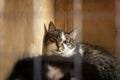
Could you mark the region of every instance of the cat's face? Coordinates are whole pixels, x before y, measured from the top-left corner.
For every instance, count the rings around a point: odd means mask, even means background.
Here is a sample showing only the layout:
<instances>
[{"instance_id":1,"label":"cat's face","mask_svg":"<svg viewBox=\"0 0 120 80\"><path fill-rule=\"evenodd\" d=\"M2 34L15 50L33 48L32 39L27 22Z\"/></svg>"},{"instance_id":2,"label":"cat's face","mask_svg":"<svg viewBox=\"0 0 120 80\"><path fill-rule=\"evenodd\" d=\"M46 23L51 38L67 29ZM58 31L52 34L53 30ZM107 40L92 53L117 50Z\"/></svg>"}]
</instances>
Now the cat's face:
<instances>
[{"instance_id":1,"label":"cat's face","mask_svg":"<svg viewBox=\"0 0 120 80\"><path fill-rule=\"evenodd\" d=\"M50 21L49 28L45 37L45 41L46 51L48 55L66 55L66 53L67 53L72 50L73 50L75 46L74 45L74 40L77 34L77 30L73 30L73 31L69 33L55 28L55 25L51 22Z\"/></svg>"}]
</instances>

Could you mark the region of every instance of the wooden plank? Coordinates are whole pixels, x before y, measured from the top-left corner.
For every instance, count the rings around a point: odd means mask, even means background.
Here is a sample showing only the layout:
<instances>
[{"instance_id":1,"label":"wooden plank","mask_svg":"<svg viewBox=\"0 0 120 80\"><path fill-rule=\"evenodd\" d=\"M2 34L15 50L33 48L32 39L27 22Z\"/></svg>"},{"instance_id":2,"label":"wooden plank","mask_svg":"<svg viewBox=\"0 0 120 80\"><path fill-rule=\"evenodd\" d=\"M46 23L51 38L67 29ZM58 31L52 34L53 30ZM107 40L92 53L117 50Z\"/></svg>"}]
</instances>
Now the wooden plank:
<instances>
[{"instance_id":1,"label":"wooden plank","mask_svg":"<svg viewBox=\"0 0 120 80\"><path fill-rule=\"evenodd\" d=\"M66 7L65 2L67 0L55 0L55 6L54 4L55 8L55 23L57 27L64 30L66 25L65 23L66 19L65 21L66 14L66 10L65 5Z\"/></svg>"}]
</instances>

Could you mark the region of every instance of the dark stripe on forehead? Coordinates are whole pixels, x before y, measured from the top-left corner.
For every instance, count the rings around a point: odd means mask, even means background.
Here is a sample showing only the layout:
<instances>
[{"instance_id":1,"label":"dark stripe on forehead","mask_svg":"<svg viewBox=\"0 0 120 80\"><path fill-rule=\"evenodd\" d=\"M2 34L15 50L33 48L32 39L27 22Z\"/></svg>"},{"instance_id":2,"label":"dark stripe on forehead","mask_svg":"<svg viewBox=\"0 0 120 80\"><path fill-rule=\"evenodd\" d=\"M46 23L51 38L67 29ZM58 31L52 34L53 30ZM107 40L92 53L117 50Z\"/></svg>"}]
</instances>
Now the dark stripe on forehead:
<instances>
[{"instance_id":1,"label":"dark stripe on forehead","mask_svg":"<svg viewBox=\"0 0 120 80\"><path fill-rule=\"evenodd\" d=\"M61 30L57 30L53 32L54 37L59 38L60 38L63 31Z\"/></svg>"}]
</instances>

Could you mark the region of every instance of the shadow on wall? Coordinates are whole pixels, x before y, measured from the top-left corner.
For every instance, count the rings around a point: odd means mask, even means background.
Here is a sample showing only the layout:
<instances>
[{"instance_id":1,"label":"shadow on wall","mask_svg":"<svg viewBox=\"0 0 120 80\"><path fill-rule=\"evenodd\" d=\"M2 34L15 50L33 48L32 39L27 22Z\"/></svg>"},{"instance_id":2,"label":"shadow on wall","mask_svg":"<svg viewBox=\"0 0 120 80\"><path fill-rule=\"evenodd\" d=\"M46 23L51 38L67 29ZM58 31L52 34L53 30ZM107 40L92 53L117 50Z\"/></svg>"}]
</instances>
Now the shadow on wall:
<instances>
[{"instance_id":1,"label":"shadow on wall","mask_svg":"<svg viewBox=\"0 0 120 80\"><path fill-rule=\"evenodd\" d=\"M42 54L42 48L44 32L44 24L46 24L47 25L51 20L54 21L54 7L53 9L54 0L49 0L51 1L45 0L8 0L0 0L0 4L4 5L3 6L3 10L1 10L0 9L0 13L4 15L2 20L0 16L0 23L3 22L3 25L0 24L0 49L2 49L0 53L0 57L3 57L1 58L0 59L0 80L5 80L5 77L8 75L12 68L15 62L19 59L24 57L25 55L26 57L31 56L29 57L36 56ZM1 46L3 40L4 44ZM4 3L1 3L1 1L4 1ZM3 31L3 36L1 36L1 35ZM1 9L1 6L0 8Z\"/></svg>"}]
</instances>

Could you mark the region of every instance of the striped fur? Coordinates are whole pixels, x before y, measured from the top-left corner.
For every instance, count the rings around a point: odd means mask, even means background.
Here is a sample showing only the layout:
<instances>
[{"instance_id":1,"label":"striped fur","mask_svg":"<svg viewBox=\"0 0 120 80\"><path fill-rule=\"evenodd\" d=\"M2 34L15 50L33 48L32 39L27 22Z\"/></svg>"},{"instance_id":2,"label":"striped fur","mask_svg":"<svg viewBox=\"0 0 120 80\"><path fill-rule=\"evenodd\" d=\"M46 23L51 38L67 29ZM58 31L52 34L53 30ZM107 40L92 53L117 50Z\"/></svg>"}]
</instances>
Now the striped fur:
<instances>
[{"instance_id":1,"label":"striped fur","mask_svg":"<svg viewBox=\"0 0 120 80\"><path fill-rule=\"evenodd\" d=\"M58 55L64 57L73 57L75 55L80 55L82 59L83 67L82 65L83 69L83 74L84 80L119 80L120 76L120 64L114 57L110 55L110 53L103 48L99 46L89 44L85 43L79 43L75 44L75 39L77 32L78 31L74 30L73 31L69 33L55 28L55 25L52 23L50 23L48 32L46 36L45 37L45 41L48 55ZM92 75L97 75L97 77L96 77ZM90 67L91 66L93 67Z\"/></svg>"}]
</instances>

